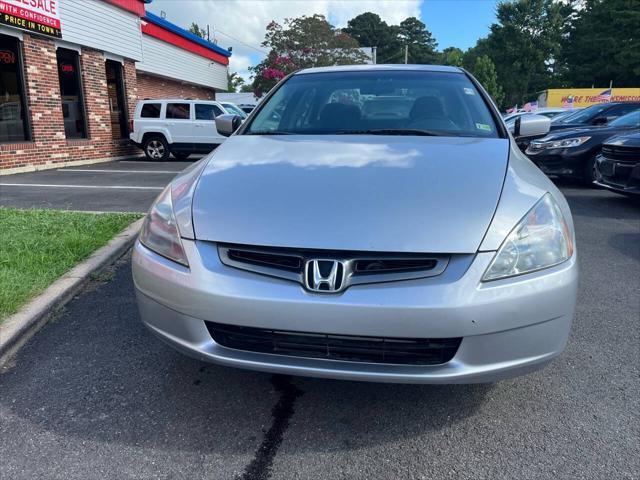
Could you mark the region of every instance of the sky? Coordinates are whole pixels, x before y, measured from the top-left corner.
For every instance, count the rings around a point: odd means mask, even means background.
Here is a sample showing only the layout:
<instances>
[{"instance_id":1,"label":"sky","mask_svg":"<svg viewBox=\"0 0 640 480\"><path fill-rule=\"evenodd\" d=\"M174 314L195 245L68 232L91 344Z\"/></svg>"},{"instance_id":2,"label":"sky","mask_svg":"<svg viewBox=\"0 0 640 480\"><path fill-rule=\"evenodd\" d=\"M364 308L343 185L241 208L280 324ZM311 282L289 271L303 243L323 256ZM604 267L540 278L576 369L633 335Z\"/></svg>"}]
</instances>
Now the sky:
<instances>
[{"instance_id":1,"label":"sky","mask_svg":"<svg viewBox=\"0 0 640 480\"><path fill-rule=\"evenodd\" d=\"M265 55L266 49L260 45L264 38L266 25L273 19L280 23L286 18L317 13L325 15L332 24L338 27L344 27L349 19L368 11L376 13L389 24L397 24L408 17L415 16L425 23L436 39L439 50L453 45L464 50L474 45L476 40L488 34L489 27L495 20L495 7L498 0L154 0L146 9L158 15L163 11L166 15L166 19L186 29L195 21L202 27L209 25L212 40L224 48L233 47L233 54L230 60L230 70L238 73L247 80L251 77L247 67L257 64Z\"/></svg>"}]
</instances>

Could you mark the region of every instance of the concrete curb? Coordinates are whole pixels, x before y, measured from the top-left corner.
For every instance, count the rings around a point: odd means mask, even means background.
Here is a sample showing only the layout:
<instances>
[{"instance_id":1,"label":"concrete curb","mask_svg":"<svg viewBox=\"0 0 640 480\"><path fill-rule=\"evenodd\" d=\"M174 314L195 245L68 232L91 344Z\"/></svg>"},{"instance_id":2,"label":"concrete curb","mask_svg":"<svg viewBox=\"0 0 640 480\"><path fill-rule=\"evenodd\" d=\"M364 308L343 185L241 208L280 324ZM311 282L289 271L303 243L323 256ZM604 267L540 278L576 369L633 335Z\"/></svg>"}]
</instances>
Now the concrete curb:
<instances>
[{"instance_id":1,"label":"concrete curb","mask_svg":"<svg viewBox=\"0 0 640 480\"><path fill-rule=\"evenodd\" d=\"M32 300L18 312L5 320L0 326L0 366L4 365L49 319L52 315L72 299L75 294L85 285L90 275L113 263L127 252L134 242L144 219L140 219L129 226L109 241L109 243L95 252L86 260L72 269L47 288L43 293Z\"/></svg>"}]
</instances>

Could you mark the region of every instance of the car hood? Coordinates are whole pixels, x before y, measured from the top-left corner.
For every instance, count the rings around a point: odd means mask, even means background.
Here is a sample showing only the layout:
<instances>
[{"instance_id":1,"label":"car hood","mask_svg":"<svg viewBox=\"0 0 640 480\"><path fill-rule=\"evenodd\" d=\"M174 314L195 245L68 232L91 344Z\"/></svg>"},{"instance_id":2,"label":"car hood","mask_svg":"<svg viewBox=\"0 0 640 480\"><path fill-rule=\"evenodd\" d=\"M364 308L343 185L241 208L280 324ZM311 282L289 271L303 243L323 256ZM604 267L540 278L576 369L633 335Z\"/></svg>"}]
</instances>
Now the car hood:
<instances>
[{"instance_id":1,"label":"car hood","mask_svg":"<svg viewBox=\"0 0 640 480\"><path fill-rule=\"evenodd\" d=\"M317 249L401 252L464 253L476 252L491 221L499 200L508 162L509 140L451 137L335 136L261 136L238 135L231 137L215 151L201 176L194 194L192 208L195 239L237 244Z\"/></svg>"},{"instance_id":2,"label":"car hood","mask_svg":"<svg viewBox=\"0 0 640 480\"><path fill-rule=\"evenodd\" d=\"M537 140L539 141L558 140L568 138L584 136L608 136L615 135L616 133L631 129L631 127L618 127L608 126L585 126L577 128L572 128L551 133L543 138Z\"/></svg>"},{"instance_id":3,"label":"car hood","mask_svg":"<svg viewBox=\"0 0 640 480\"><path fill-rule=\"evenodd\" d=\"M605 143L606 145L617 146L621 146L633 148L640 148L640 130L633 129L631 133L627 133L608 139Z\"/></svg>"}]
</instances>

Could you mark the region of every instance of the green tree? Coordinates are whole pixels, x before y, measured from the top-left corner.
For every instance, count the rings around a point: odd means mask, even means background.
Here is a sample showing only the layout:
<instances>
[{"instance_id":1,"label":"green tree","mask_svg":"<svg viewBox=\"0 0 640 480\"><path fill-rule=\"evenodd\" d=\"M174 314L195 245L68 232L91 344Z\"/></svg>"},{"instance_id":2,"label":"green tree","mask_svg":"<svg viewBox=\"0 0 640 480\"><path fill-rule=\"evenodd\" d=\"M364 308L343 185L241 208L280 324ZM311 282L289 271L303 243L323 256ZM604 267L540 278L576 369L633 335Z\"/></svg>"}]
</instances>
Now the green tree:
<instances>
[{"instance_id":1,"label":"green tree","mask_svg":"<svg viewBox=\"0 0 640 480\"><path fill-rule=\"evenodd\" d=\"M197 23L193 22L189 28L188 31L196 35L201 38L206 39L207 35L206 29L200 27Z\"/></svg>"},{"instance_id":2,"label":"green tree","mask_svg":"<svg viewBox=\"0 0 640 480\"><path fill-rule=\"evenodd\" d=\"M398 37L398 26L390 26L375 13L366 12L349 20L347 26L343 31L357 41L361 47L377 47L377 57L379 63L399 63L402 59L402 45Z\"/></svg>"},{"instance_id":3,"label":"green tree","mask_svg":"<svg viewBox=\"0 0 640 480\"><path fill-rule=\"evenodd\" d=\"M554 0L518 0L499 3L497 9L497 22L490 27L490 34L484 39L479 40L475 47L466 52L463 62L466 68L474 69L478 56L487 55L495 65L498 81L504 91L506 104L511 105L521 103L539 91L551 87L559 81L557 60L560 54L561 44L567 18L568 6Z\"/></svg>"},{"instance_id":4,"label":"green tree","mask_svg":"<svg viewBox=\"0 0 640 480\"><path fill-rule=\"evenodd\" d=\"M434 63L437 58L437 43L430 32L426 29L426 25L415 17L409 17L401 22L398 29L399 38L403 46L408 46L408 63L419 64L423 64Z\"/></svg>"},{"instance_id":5,"label":"green tree","mask_svg":"<svg viewBox=\"0 0 640 480\"><path fill-rule=\"evenodd\" d=\"M245 83L243 78L236 72L231 72L227 69L227 81L228 87L227 92L235 93L241 90Z\"/></svg>"},{"instance_id":6,"label":"green tree","mask_svg":"<svg viewBox=\"0 0 640 480\"><path fill-rule=\"evenodd\" d=\"M347 34L332 26L323 15L304 16L285 20L284 26L273 21L267 26L266 33L262 46L270 49L269 53L265 59L250 69L254 76L253 86L254 92L258 97L267 92L281 79L288 74L298 69L311 67L365 63L367 59L366 55L359 50L358 42Z\"/></svg>"},{"instance_id":7,"label":"green tree","mask_svg":"<svg viewBox=\"0 0 640 480\"><path fill-rule=\"evenodd\" d=\"M576 18L572 23L563 45L562 58L564 68L563 76L569 85L578 87L607 86L611 80L614 86L625 87L633 87L640 86L640 0L587 0L582 9L576 9Z\"/></svg>"},{"instance_id":8,"label":"green tree","mask_svg":"<svg viewBox=\"0 0 640 480\"><path fill-rule=\"evenodd\" d=\"M438 56L438 63L445 65L461 67L463 66L464 52L460 49L456 47L446 47Z\"/></svg>"},{"instance_id":9,"label":"green tree","mask_svg":"<svg viewBox=\"0 0 640 480\"><path fill-rule=\"evenodd\" d=\"M478 80L492 97L497 105L502 105L504 98L504 93L501 86L499 85L494 64L487 55L482 55L477 58L474 67L472 71L477 80Z\"/></svg>"}]
</instances>

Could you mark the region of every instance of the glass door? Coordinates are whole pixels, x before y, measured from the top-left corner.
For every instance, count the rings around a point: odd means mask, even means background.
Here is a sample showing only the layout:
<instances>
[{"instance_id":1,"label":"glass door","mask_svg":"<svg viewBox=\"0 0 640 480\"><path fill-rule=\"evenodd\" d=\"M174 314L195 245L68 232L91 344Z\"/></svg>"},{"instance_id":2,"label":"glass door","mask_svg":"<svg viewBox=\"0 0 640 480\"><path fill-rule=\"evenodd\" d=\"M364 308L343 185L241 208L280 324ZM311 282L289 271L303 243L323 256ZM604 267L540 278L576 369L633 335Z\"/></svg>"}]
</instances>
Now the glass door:
<instances>
[{"instance_id":1,"label":"glass door","mask_svg":"<svg viewBox=\"0 0 640 480\"><path fill-rule=\"evenodd\" d=\"M121 63L111 60L106 60L105 64L106 68L106 73L108 94L110 109L112 136L113 139L117 139L128 138L128 118L126 101L124 93L123 68Z\"/></svg>"}]
</instances>

